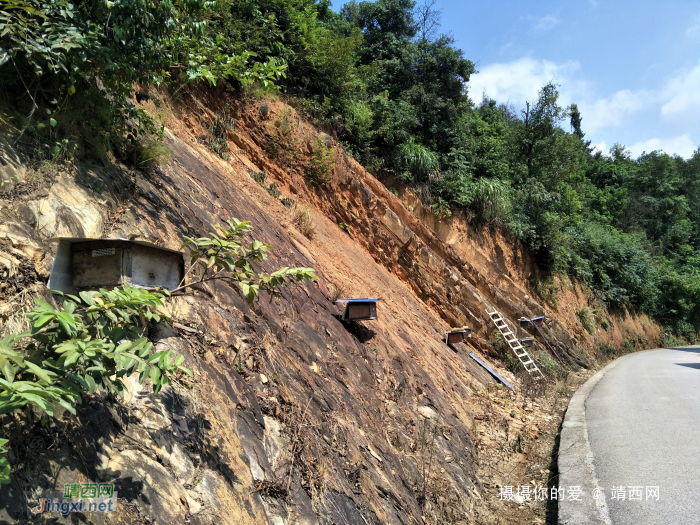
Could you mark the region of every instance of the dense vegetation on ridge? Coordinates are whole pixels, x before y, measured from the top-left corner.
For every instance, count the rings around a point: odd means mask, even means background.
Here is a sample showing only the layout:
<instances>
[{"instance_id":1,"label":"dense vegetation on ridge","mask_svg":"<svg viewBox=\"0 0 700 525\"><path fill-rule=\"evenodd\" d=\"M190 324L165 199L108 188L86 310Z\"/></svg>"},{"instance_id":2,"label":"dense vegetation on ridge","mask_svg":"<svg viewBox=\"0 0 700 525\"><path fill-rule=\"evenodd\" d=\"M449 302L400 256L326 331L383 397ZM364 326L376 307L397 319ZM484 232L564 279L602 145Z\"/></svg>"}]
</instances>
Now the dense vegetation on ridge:
<instances>
[{"instance_id":1,"label":"dense vegetation on ridge","mask_svg":"<svg viewBox=\"0 0 700 525\"><path fill-rule=\"evenodd\" d=\"M99 157L109 151L138 164L144 149L163 131L133 102L134 85L170 85L175 92L188 82L224 83L236 90L278 86L295 106L318 125L334 132L353 156L387 185L408 184L440 218L462 208L478 227L499 227L527 244L550 273L568 273L592 288L592 305L633 306L652 315L672 332L695 340L700 323L700 149L688 160L656 151L633 159L624 147L616 144L607 155L593 151L585 137L585 118L574 104L561 108L556 84L543 85L538 97L520 111L496 103L485 94L468 94L470 76L478 72L450 37L439 33L439 15L431 2L417 6L412 0L351 1L334 13L328 0L185 0L175 3L168 0L0 0L0 91L21 117L16 120L26 143L51 145L49 150L58 156L70 146L82 155Z\"/></svg>"}]
</instances>

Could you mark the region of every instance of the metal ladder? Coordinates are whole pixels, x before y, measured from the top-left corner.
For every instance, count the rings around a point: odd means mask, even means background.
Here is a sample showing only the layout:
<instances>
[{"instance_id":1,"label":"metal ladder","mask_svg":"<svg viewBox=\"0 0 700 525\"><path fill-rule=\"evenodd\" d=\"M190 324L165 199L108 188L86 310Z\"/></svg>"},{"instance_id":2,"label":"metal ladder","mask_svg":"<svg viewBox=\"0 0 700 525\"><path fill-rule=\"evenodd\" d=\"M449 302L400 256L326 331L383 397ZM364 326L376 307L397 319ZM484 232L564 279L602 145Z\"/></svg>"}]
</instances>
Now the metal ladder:
<instances>
[{"instance_id":1,"label":"metal ladder","mask_svg":"<svg viewBox=\"0 0 700 525\"><path fill-rule=\"evenodd\" d=\"M520 343L508 326L497 310L490 312L486 308L486 312L490 317L509 346L513 351L520 361L525 369L529 374L538 373L540 377L535 377L536 381L541 378L547 380L527 351Z\"/></svg>"}]
</instances>

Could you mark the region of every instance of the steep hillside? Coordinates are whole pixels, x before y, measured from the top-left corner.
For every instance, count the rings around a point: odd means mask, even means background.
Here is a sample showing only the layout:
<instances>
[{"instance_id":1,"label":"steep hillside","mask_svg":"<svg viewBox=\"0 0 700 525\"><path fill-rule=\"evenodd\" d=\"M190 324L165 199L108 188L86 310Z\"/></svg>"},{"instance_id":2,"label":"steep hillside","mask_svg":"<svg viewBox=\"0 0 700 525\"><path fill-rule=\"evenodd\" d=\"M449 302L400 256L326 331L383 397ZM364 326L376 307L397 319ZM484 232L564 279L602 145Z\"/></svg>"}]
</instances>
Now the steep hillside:
<instances>
[{"instance_id":1,"label":"steep hillside","mask_svg":"<svg viewBox=\"0 0 700 525\"><path fill-rule=\"evenodd\" d=\"M0 521L27 523L37 499L70 483L113 481L120 498L116 517L98 513L82 518L97 523L358 523L495 523L504 516L545 518L544 504L499 506L496 484L547 483L549 456L529 457L523 443L542 438L552 451L564 389L553 398L527 378L505 369L506 357L495 342L485 309L498 309L514 328L518 317L546 315L546 323L536 334L538 355L553 363L549 385L575 367L593 368L602 358L597 342L621 341L623 332L643 335L650 342L659 336L655 324L628 314L610 314L611 330L596 329L596 339L584 334L575 315L586 300L579 286L563 287L557 309L542 305L528 285L537 270L525 250L490 232L478 233L460 216L436 225L407 190L397 198L334 143L278 100L238 100L225 92L210 91L186 94L177 105L160 105L172 158L155 169L131 170L113 159L38 168L10 143L18 132L4 120L0 145L2 180L19 171L21 178L0 190L1 333L19 330L32 295L50 298L43 286L55 254L54 237L121 237L146 240L177 250L184 236L201 236L231 217L252 221L254 237L275 247L264 269L298 265L316 268L320 281L285 289L248 305L238 290L219 282L205 284L167 302L174 324L149 326L149 339L183 354L195 374L192 384L177 383L155 395L134 379L125 402L99 395L85 400L76 417L66 416L43 427L23 416L4 416L3 431L12 440L13 483L0 492ZM341 293L347 297L380 297L377 320L346 325L337 319L342 310L332 302ZM210 149L212 122L219 114L236 119L228 134L227 160ZM321 185L309 184L308 165L330 146L333 178ZM444 330L465 325L473 327L476 337L454 351L443 343ZM495 380L466 354L475 350L517 387L514 393L500 389ZM512 478L483 471L486 465L513 465ZM300 226L299 215L309 205L314 225ZM55 513L56 523L73 522Z\"/></svg>"}]
</instances>

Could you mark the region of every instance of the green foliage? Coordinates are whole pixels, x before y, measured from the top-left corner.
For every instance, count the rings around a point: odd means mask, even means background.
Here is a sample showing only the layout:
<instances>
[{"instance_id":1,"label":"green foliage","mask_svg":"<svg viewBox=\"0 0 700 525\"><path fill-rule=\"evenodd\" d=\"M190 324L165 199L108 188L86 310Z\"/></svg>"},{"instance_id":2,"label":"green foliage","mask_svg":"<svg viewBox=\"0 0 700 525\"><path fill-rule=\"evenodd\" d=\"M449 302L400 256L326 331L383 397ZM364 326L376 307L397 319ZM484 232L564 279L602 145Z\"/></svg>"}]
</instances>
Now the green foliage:
<instances>
[{"instance_id":1,"label":"green foliage","mask_svg":"<svg viewBox=\"0 0 700 525\"><path fill-rule=\"evenodd\" d=\"M437 171L439 165L437 155L422 145L411 140L407 143L401 144L397 150L397 165L402 171L399 177L405 182L417 182L427 180L429 176Z\"/></svg>"},{"instance_id":2,"label":"green foliage","mask_svg":"<svg viewBox=\"0 0 700 525\"><path fill-rule=\"evenodd\" d=\"M204 0L166 1L130 0L71 3L63 0L6 0L0 10L0 84L10 103L27 115L22 128L42 141L55 142L55 136L80 142L80 146L102 157L108 149L131 150L143 136L147 142L162 135L162 130L144 110L133 102L135 84L164 83L175 79L186 82L225 80L244 87L256 83L268 89L284 77L287 66L282 59L255 60L254 52L232 52L210 24L215 3Z\"/></svg>"},{"instance_id":3,"label":"green foliage","mask_svg":"<svg viewBox=\"0 0 700 525\"><path fill-rule=\"evenodd\" d=\"M542 372L546 375L551 377L556 375L557 370L558 366L556 362L548 353L544 352L539 352L537 356L537 362L538 366Z\"/></svg>"},{"instance_id":4,"label":"green foliage","mask_svg":"<svg viewBox=\"0 0 700 525\"><path fill-rule=\"evenodd\" d=\"M533 274L530 279L530 284L539 298L543 301L549 301L556 310L558 308L559 298L559 288L557 284L551 276L547 276L545 279L541 279L535 274Z\"/></svg>"},{"instance_id":5,"label":"green foliage","mask_svg":"<svg viewBox=\"0 0 700 525\"><path fill-rule=\"evenodd\" d=\"M227 228L218 225L219 234L210 232L209 237L195 238L186 237L182 248L190 248L190 272L199 272L199 279L189 284L180 286L179 290L213 280L225 280L233 284L237 284L249 302L253 301L262 289L272 294L279 287L295 282L301 282L317 278L313 268L294 268L284 267L269 274L262 273L255 270L252 265L264 261L267 257L266 253L273 247L254 240L247 248L242 245L241 239L253 229L250 223L233 218L227 222Z\"/></svg>"},{"instance_id":6,"label":"green foliage","mask_svg":"<svg viewBox=\"0 0 700 525\"><path fill-rule=\"evenodd\" d=\"M312 183L316 185L320 185L329 182L332 178L335 165L335 157L333 148L327 146L322 135L318 135L314 142L314 148L306 170L307 176Z\"/></svg>"},{"instance_id":7,"label":"green foliage","mask_svg":"<svg viewBox=\"0 0 700 525\"><path fill-rule=\"evenodd\" d=\"M278 199L281 195L282 193L277 186L276 182L274 182L270 184L269 188L266 188L266 190L274 199Z\"/></svg>"},{"instance_id":8,"label":"green foliage","mask_svg":"<svg viewBox=\"0 0 700 525\"><path fill-rule=\"evenodd\" d=\"M429 206L433 213L438 219L440 221L450 216L451 216L451 209L449 203L444 200L440 197L437 197L437 201Z\"/></svg>"},{"instance_id":9,"label":"green foliage","mask_svg":"<svg viewBox=\"0 0 700 525\"><path fill-rule=\"evenodd\" d=\"M127 283L122 289L79 292L79 296L66 295L63 301L63 309L58 309L40 299L35 299L36 307L27 315L32 326L29 332L9 335L0 341L0 368L3 376L0 380L0 414L11 413L28 405L37 407L50 416L54 415L57 405L75 415L75 405L82 402L82 396L98 390L122 396L126 387L121 379L138 370L140 383L151 378L154 394L171 381L171 376L180 371L192 375L182 364L185 358L181 355L173 356L171 349L153 352L153 344L145 338L141 320L157 322L163 318L155 310L162 305L163 294L130 287ZM0 478L10 473L5 461L0 461Z\"/></svg>"},{"instance_id":10,"label":"green foliage","mask_svg":"<svg viewBox=\"0 0 700 525\"><path fill-rule=\"evenodd\" d=\"M634 351L636 347L637 341L627 338L622 341L622 350L629 353Z\"/></svg>"},{"instance_id":11,"label":"green foliage","mask_svg":"<svg viewBox=\"0 0 700 525\"><path fill-rule=\"evenodd\" d=\"M577 316L582 325L590 334L594 334L595 330L595 323L596 319L595 314L595 310L588 306L582 306L577 312Z\"/></svg>"},{"instance_id":12,"label":"green foliage","mask_svg":"<svg viewBox=\"0 0 700 525\"><path fill-rule=\"evenodd\" d=\"M261 184L265 184L267 180L267 175L266 171L258 172L254 172L250 171L250 176L257 182Z\"/></svg>"},{"instance_id":13,"label":"green foliage","mask_svg":"<svg viewBox=\"0 0 700 525\"><path fill-rule=\"evenodd\" d=\"M228 160L229 156L226 152L230 150L228 143L228 131L235 131L235 119L229 115L226 110L222 110L214 119L211 126L211 132L210 146L223 160Z\"/></svg>"},{"instance_id":14,"label":"green foliage","mask_svg":"<svg viewBox=\"0 0 700 525\"><path fill-rule=\"evenodd\" d=\"M10 440L0 438L0 485L5 484L9 484L10 481L11 467L6 457L3 457L9 452L5 447Z\"/></svg>"},{"instance_id":15,"label":"green foliage","mask_svg":"<svg viewBox=\"0 0 700 525\"><path fill-rule=\"evenodd\" d=\"M612 345L607 345L604 343L600 343L599 346L601 351L605 356L610 358L614 357L618 354L619 350L618 348Z\"/></svg>"},{"instance_id":16,"label":"green foliage","mask_svg":"<svg viewBox=\"0 0 700 525\"><path fill-rule=\"evenodd\" d=\"M290 108L284 108L273 124L268 125L272 135L270 140L272 140L270 153L277 157L295 159L297 156L300 143L299 137L297 137L298 123L293 117Z\"/></svg>"}]
</instances>

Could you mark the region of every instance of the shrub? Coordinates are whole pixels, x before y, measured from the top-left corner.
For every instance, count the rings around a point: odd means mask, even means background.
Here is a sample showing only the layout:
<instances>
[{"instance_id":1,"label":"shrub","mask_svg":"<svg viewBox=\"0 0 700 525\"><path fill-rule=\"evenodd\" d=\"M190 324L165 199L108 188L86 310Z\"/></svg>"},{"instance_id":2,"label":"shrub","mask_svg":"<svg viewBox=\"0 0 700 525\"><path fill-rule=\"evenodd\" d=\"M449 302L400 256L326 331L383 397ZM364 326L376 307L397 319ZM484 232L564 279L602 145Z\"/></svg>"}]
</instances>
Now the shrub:
<instances>
[{"instance_id":1,"label":"shrub","mask_svg":"<svg viewBox=\"0 0 700 525\"><path fill-rule=\"evenodd\" d=\"M254 172L250 171L250 176L257 182L261 184L265 184L267 180L267 175L266 171L258 172Z\"/></svg>"},{"instance_id":2,"label":"shrub","mask_svg":"<svg viewBox=\"0 0 700 525\"><path fill-rule=\"evenodd\" d=\"M636 340L625 338L622 342L622 350L626 352L632 352L635 350L637 341Z\"/></svg>"},{"instance_id":3,"label":"shrub","mask_svg":"<svg viewBox=\"0 0 700 525\"><path fill-rule=\"evenodd\" d=\"M476 212L476 218L485 223L492 224L505 225L512 210L512 206L513 196L510 184L497 178L478 178L470 184L469 188L471 207Z\"/></svg>"},{"instance_id":4,"label":"shrub","mask_svg":"<svg viewBox=\"0 0 700 525\"><path fill-rule=\"evenodd\" d=\"M319 135L314 142L315 147L310 160L309 160L306 172L308 177L313 184L320 185L329 182L332 178L335 165L335 157L333 148L326 145L323 136Z\"/></svg>"},{"instance_id":5,"label":"shrub","mask_svg":"<svg viewBox=\"0 0 700 525\"><path fill-rule=\"evenodd\" d=\"M554 376L556 372L558 366L556 362L548 353L544 352L538 352L537 357L537 363L539 368L546 374L550 376Z\"/></svg>"},{"instance_id":6,"label":"shrub","mask_svg":"<svg viewBox=\"0 0 700 525\"><path fill-rule=\"evenodd\" d=\"M595 310L588 306L583 306L577 311L577 315L583 327L591 334L593 334L595 330Z\"/></svg>"},{"instance_id":7,"label":"shrub","mask_svg":"<svg viewBox=\"0 0 700 525\"><path fill-rule=\"evenodd\" d=\"M557 310L559 299L559 288L554 280L551 276L548 276L544 279L539 279L534 273L530 279L530 284L537 295L542 301L549 301Z\"/></svg>"},{"instance_id":8,"label":"shrub","mask_svg":"<svg viewBox=\"0 0 700 525\"><path fill-rule=\"evenodd\" d=\"M228 114L224 109L213 119L210 132L211 137L209 142L210 146L222 159L227 160L230 158L227 153L230 149L228 145L228 131L232 131L235 130L235 119Z\"/></svg>"},{"instance_id":9,"label":"shrub","mask_svg":"<svg viewBox=\"0 0 700 525\"><path fill-rule=\"evenodd\" d=\"M201 272L198 280L186 285L182 284L177 290L181 290L213 280L225 280L238 285L250 303L254 300L262 289L272 294L279 287L294 282L316 279L315 271L311 268L294 268L284 267L270 274L261 273L253 269L252 264L261 262L267 258L267 253L272 247L255 239L246 249L239 240L253 229L249 222L233 218L227 221L227 227L218 226L219 233L210 233L209 237L197 238L186 237L182 248L190 248L191 267L187 272Z\"/></svg>"},{"instance_id":10,"label":"shrub","mask_svg":"<svg viewBox=\"0 0 700 525\"><path fill-rule=\"evenodd\" d=\"M402 171L399 177L405 182L418 182L427 180L429 175L439 169L438 156L427 148L411 139L410 141L400 145L397 154L397 165Z\"/></svg>"},{"instance_id":11,"label":"shrub","mask_svg":"<svg viewBox=\"0 0 700 525\"><path fill-rule=\"evenodd\" d=\"M604 343L600 342L599 347L601 351L604 355L608 357L612 357L616 355L619 351L618 348L612 345L608 345Z\"/></svg>"},{"instance_id":12,"label":"shrub","mask_svg":"<svg viewBox=\"0 0 700 525\"><path fill-rule=\"evenodd\" d=\"M276 183L277 182L272 182L270 185L266 190L273 198L277 199L281 196L282 192L279 189Z\"/></svg>"},{"instance_id":13,"label":"shrub","mask_svg":"<svg viewBox=\"0 0 700 525\"><path fill-rule=\"evenodd\" d=\"M191 375L190 371L182 366L183 355L173 356L170 349L152 353L153 344L145 338L140 319L157 322L163 318L154 311L162 304L164 294L130 287L127 283L122 289L79 292L79 296L65 295L62 310L41 300L35 298L36 306L28 315L31 325L30 332L9 335L0 341L0 369L4 377L0 381L0 414L10 413L32 404L53 417L55 402L75 415L75 405L81 402L84 394L92 394L97 390L123 396L125 386L121 379L135 371L140 372L139 381L152 380L154 394L171 381L171 376L181 372ZM8 480L9 469L0 462L0 482Z\"/></svg>"}]
</instances>

